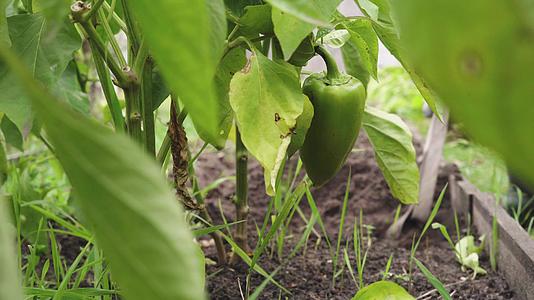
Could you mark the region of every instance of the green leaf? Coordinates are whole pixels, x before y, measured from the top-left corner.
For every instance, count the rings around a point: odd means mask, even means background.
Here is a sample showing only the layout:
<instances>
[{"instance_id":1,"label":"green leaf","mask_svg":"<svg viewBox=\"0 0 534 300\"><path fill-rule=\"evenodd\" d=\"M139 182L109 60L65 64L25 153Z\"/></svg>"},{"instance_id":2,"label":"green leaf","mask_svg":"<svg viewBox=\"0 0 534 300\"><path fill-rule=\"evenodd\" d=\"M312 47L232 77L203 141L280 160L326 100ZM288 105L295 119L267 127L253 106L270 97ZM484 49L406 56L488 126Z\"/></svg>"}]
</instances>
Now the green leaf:
<instances>
[{"instance_id":1,"label":"green leaf","mask_svg":"<svg viewBox=\"0 0 534 300\"><path fill-rule=\"evenodd\" d=\"M372 20L372 27L384 45L395 58L399 61L409 74L417 88L429 106L436 115L441 116L437 106L438 98L436 94L430 89L425 81L421 77L416 69L407 62L407 55L400 44L399 34L392 16L389 0L355 0L358 5L364 14Z\"/></svg>"},{"instance_id":2,"label":"green leaf","mask_svg":"<svg viewBox=\"0 0 534 300\"><path fill-rule=\"evenodd\" d=\"M23 138L22 134L17 127L8 117L4 115L0 123L0 127L5 139L6 143L16 148L21 151L23 151Z\"/></svg>"},{"instance_id":3,"label":"green leaf","mask_svg":"<svg viewBox=\"0 0 534 300\"><path fill-rule=\"evenodd\" d=\"M17 272L17 259L15 253L15 246L14 241L16 240L14 236L15 229L8 220L8 215L7 202L2 197L0 200L0 265L2 266L0 269L0 299L21 300L23 299L20 284L19 275Z\"/></svg>"},{"instance_id":4,"label":"green leaf","mask_svg":"<svg viewBox=\"0 0 534 300\"><path fill-rule=\"evenodd\" d=\"M415 300L415 298L408 293L404 288L397 284L393 282L387 281L378 281L359 290L357 294L353 298L353 300L380 300L384 299L393 300Z\"/></svg>"},{"instance_id":5,"label":"green leaf","mask_svg":"<svg viewBox=\"0 0 534 300\"><path fill-rule=\"evenodd\" d=\"M293 53L298 47L304 38L314 29L315 25L307 23L292 15L286 13L278 9L273 7L272 12L272 19L274 26L274 31L279 41L285 60L289 59Z\"/></svg>"},{"instance_id":6,"label":"green leaf","mask_svg":"<svg viewBox=\"0 0 534 300\"><path fill-rule=\"evenodd\" d=\"M213 79L218 61L221 47L219 43L224 42L224 36L221 40L221 31L213 27L220 23L221 9L220 5L211 4L212 0L197 1L175 0L164 0L155 2L147 0L136 0L129 3L139 22L152 53L165 80L170 89L178 95L185 106L200 136L206 141L213 145L220 147L224 140L219 134L216 122L217 106L213 85Z\"/></svg>"},{"instance_id":7,"label":"green leaf","mask_svg":"<svg viewBox=\"0 0 534 300\"><path fill-rule=\"evenodd\" d=\"M380 10L379 6L376 4L371 0L355 0L360 9L363 13L374 21L378 21L379 14Z\"/></svg>"},{"instance_id":8,"label":"green leaf","mask_svg":"<svg viewBox=\"0 0 534 300\"><path fill-rule=\"evenodd\" d=\"M273 33L273 23L271 17L271 6L266 4L262 5L247 6L244 11L244 15L239 19L240 31L247 35L256 35L259 33L267 34L265 33Z\"/></svg>"},{"instance_id":9,"label":"green leaf","mask_svg":"<svg viewBox=\"0 0 534 300\"><path fill-rule=\"evenodd\" d=\"M152 91L153 109L154 111L158 109L161 105L170 95L170 91L163 78L157 66L154 66L152 74Z\"/></svg>"},{"instance_id":10,"label":"green leaf","mask_svg":"<svg viewBox=\"0 0 534 300\"><path fill-rule=\"evenodd\" d=\"M355 0L355 1L363 13L374 21L377 21L391 24L392 22L390 14L390 7L389 0Z\"/></svg>"},{"instance_id":11,"label":"green leaf","mask_svg":"<svg viewBox=\"0 0 534 300\"><path fill-rule=\"evenodd\" d=\"M70 6L73 2L70 0L26 0L32 3L33 13L42 13L47 19L47 21L54 23L59 24L58 20L62 20L66 18L70 11Z\"/></svg>"},{"instance_id":12,"label":"green leaf","mask_svg":"<svg viewBox=\"0 0 534 300\"><path fill-rule=\"evenodd\" d=\"M482 242L480 246L476 246L474 237L472 235L468 235L459 240L454 247L457 260L459 261L462 266L472 269L476 274L485 274L488 272L481 267L480 268L479 259L479 255L484 247L484 236L481 237Z\"/></svg>"},{"instance_id":13,"label":"green leaf","mask_svg":"<svg viewBox=\"0 0 534 300\"><path fill-rule=\"evenodd\" d=\"M10 41L8 26L6 16L6 9L8 5L8 1L6 0L0 0L0 45L6 47L10 47L11 45L11 39Z\"/></svg>"},{"instance_id":14,"label":"green leaf","mask_svg":"<svg viewBox=\"0 0 534 300\"><path fill-rule=\"evenodd\" d=\"M239 47L230 51L221 61L217 69L215 76L215 89L219 107L219 111L217 120L221 135L226 140L232 126L233 118L233 112L229 100L230 83L235 73L242 69L247 62L244 48Z\"/></svg>"},{"instance_id":15,"label":"green leaf","mask_svg":"<svg viewBox=\"0 0 534 300\"><path fill-rule=\"evenodd\" d=\"M241 17L242 16L244 12L246 7L249 6L262 4L262 0L224 0L226 7L233 15L237 17Z\"/></svg>"},{"instance_id":16,"label":"green leaf","mask_svg":"<svg viewBox=\"0 0 534 300\"><path fill-rule=\"evenodd\" d=\"M212 49L211 49L214 60L216 64L221 57L224 49L227 33L227 23L226 18L224 0L208 0L207 3L209 15L210 36Z\"/></svg>"},{"instance_id":17,"label":"green leaf","mask_svg":"<svg viewBox=\"0 0 534 300\"><path fill-rule=\"evenodd\" d=\"M8 164L6 152L3 142L0 142L0 185L4 184L7 178L8 170Z\"/></svg>"},{"instance_id":18,"label":"green leaf","mask_svg":"<svg viewBox=\"0 0 534 300\"><path fill-rule=\"evenodd\" d=\"M458 0L449 1L441 0L430 3L425 1L409 0L392 6L401 33L402 45L409 54L410 62L429 85L449 107L453 116L464 124L467 132L481 143L492 148L502 154L511 170L530 184L534 186L534 155L534 117L534 107L531 100L534 96L534 90L530 78L534 78L534 42L533 37L534 23L530 17L534 11L530 1L508 1L504 2L476 0L466 2ZM454 23L444 16L454 14ZM495 5L499 5L498 12L494 10Z\"/></svg>"},{"instance_id":19,"label":"green leaf","mask_svg":"<svg viewBox=\"0 0 534 300\"><path fill-rule=\"evenodd\" d=\"M235 74L230 84L230 103L235 114L243 142L247 149L260 163L264 167L267 193L271 195L274 193L274 187L279 168L291 139L291 134L295 126L297 117L302 114L305 96L302 94L298 74L292 66L282 61L276 62L270 60L259 51L254 49L253 53L248 63L242 71Z\"/></svg>"},{"instance_id":20,"label":"green leaf","mask_svg":"<svg viewBox=\"0 0 534 300\"><path fill-rule=\"evenodd\" d=\"M8 18L9 29L12 43L12 48L30 68L35 79L47 86L54 87L71 59L73 52L81 47L81 40L79 36L71 22L65 21L58 28L58 23L51 24L42 14L22 15L16 15ZM10 74L4 64L0 64L0 105L0 111L6 113L22 132L31 122L32 116L31 105L24 92L24 88L19 84L14 76Z\"/></svg>"},{"instance_id":21,"label":"green leaf","mask_svg":"<svg viewBox=\"0 0 534 300\"><path fill-rule=\"evenodd\" d=\"M358 79L367 87L369 83L370 79L370 74L364 66L363 60L357 47L352 43L349 40L341 49L342 56L346 71L350 75Z\"/></svg>"},{"instance_id":22,"label":"green leaf","mask_svg":"<svg viewBox=\"0 0 534 300\"><path fill-rule=\"evenodd\" d=\"M330 32L322 37L320 40L322 44L326 45L332 48L340 48L350 39L351 35L348 30L344 29L339 29Z\"/></svg>"},{"instance_id":23,"label":"green leaf","mask_svg":"<svg viewBox=\"0 0 534 300\"><path fill-rule=\"evenodd\" d=\"M118 283L125 298L130 300L143 299L204 299L203 273L199 266L196 246L189 231L178 202L168 186L155 162L146 155L143 150L126 136L112 131L108 128L67 108L65 104L58 102L32 79L32 75L24 64L8 49L0 48L0 57L8 64L19 82L23 83L39 118L43 121L49 138L62 165L72 185L75 197L79 202L85 217L92 226L98 243L109 260L114 278Z\"/></svg>"},{"instance_id":24,"label":"green leaf","mask_svg":"<svg viewBox=\"0 0 534 300\"><path fill-rule=\"evenodd\" d=\"M289 59L294 52L305 37L310 34L317 25L329 26L329 22L330 18L335 11L341 0L301 0L297 1L281 0L270 0L269 2L273 6L272 13L272 18L275 33L280 43L285 60ZM320 15L320 19L316 18Z\"/></svg>"},{"instance_id":25,"label":"green leaf","mask_svg":"<svg viewBox=\"0 0 534 300\"><path fill-rule=\"evenodd\" d=\"M391 190L393 196L404 204L414 204L418 203L419 191L419 170L417 166L415 149L412 143L412 135L409 129L403 121L397 116L392 114L386 113L371 107L366 107L363 123L364 128L374 149L376 159L381 170Z\"/></svg>"},{"instance_id":26,"label":"green leaf","mask_svg":"<svg viewBox=\"0 0 534 300\"><path fill-rule=\"evenodd\" d=\"M450 300L452 299L449 293L444 286L442 282L433 275L421 262L414 257L414 260L416 264L421 271L427 279L445 300Z\"/></svg>"},{"instance_id":27,"label":"green leaf","mask_svg":"<svg viewBox=\"0 0 534 300\"><path fill-rule=\"evenodd\" d=\"M303 113L297 118L296 123L296 128L292 136L290 144L287 151L287 156L290 157L297 151L301 148L303 144L308 130L311 125L314 113L314 108L311 102L307 96L304 99Z\"/></svg>"},{"instance_id":28,"label":"green leaf","mask_svg":"<svg viewBox=\"0 0 534 300\"><path fill-rule=\"evenodd\" d=\"M86 115L90 115L90 105L88 95L82 91L78 78L76 64L73 60L71 62L53 88L53 92L58 98L66 101L72 108L81 113Z\"/></svg>"},{"instance_id":29,"label":"green leaf","mask_svg":"<svg viewBox=\"0 0 534 300\"><path fill-rule=\"evenodd\" d=\"M354 68L349 68L349 74L359 78L366 74L370 74L373 78L378 79L377 73L378 55L378 39L376 34L373 29L372 21L367 18L357 18L342 23L341 27L346 28L350 34L349 47L353 47L357 50L358 56L354 58L349 56L350 51L344 51L344 60L349 62L348 66L352 66L353 63L359 62L364 70L364 74L357 74L358 70ZM353 58L355 62L350 62Z\"/></svg>"},{"instance_id":30,"label":"green leaf","mask_svg":"<svg viewBox=\"0 0 534 300\"><path fill-rule=\"evenodd\" d=\"M341 1L342 0L267 0L273 7L297 18L300 20L310 24L328 26L331 16Z\"/></svg>"},{"instance_id":31,"label":"green leaf","mask_svg":"<svg viewBox=\"0 0 534 300\"><path fill-rule=\"evenodd\" d=\"M506 165L502 159L493 151L475 143L460 139L446 143L443 150L443 156L445 160L456 165L464 178L477 187L480 191L494 194L500 196L508 193L510 184L510 180Z\"/></svg>"}]
</instances>

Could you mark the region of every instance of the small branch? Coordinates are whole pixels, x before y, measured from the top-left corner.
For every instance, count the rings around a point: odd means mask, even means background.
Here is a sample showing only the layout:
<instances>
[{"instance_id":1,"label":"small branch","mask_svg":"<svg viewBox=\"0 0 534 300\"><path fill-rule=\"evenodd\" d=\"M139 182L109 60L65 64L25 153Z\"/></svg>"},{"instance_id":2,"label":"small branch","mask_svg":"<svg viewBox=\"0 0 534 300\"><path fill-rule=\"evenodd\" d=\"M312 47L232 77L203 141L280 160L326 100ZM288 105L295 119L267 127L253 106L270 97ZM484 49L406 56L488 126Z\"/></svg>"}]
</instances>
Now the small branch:
<instances>
[{"instance_id":1,"label":"small branch","mask_svg":"<svg viewBox=\"0 0 534 300\"><path fill-rule=\"evenodd\" d=\"M146 44L144 38L141 42L139 50L136 57L133 66L134 70L137 74L141 74L143 73L143 69L149 56L148 48Z\"/></svg>"},{"instance_id":2,"label":"small branch","mask_svg":"<svg viewBox=\"0 0 534 300\"><path fill-rule=\"evenodd\" d=\"M102 25L107 36L110 42L111 46L114 51L115 55L119 61L119 65L123 68L127 65L126 60L123 54L117 41L114 36L110 26L102 10L100 10L97 17L98 23Z\"/></svg>"},{"instance_id":3,"label":"small branch","mask_svg":"<svg viewBox=\"0 0 534 300\"><path fill-rule=\"evenodd\" d=\"M91 22L85 19L85 14L91 9L84 2L78 1L71 6L71 15L73 20L81 25L85 33L85 35L92 47L96 51L95 55L100 55L106 63L106 64L116 78L119 85L124 88L128 85L129 81L123 70L115 60L105 45L104 41L102 39Z\"/></svg>"},{"instance_id":4,"label":"small branch","mask_svg":"<svg viewBox=\"0 0 534 300\"><path fill-rule=\"evenodd\" d=\"M94 5L87 4L88 7L89 5L90 10L86 13L84 17L86 21L91 19L99 9L102 5L105 0L95 0L94 3Z\"/></svg>"},{"instance_id":5,"label":"small branch","mask_svg":"<svg viewBox=\"0 0 534 300\"><path fill-rule=\"evenodd\" d=\"M250 40L242 36L240 36L233 40L227 43L226 46L223 51L222 57L221 59L225 57L229 52L235 48L239 47L244 44L247 44L251 51L252 50L254 49L253 43L261 41L272 38L274 36L271 34L267 34L257 38L251 39Z\"/></svg>"},{"instance_id":6,"label":"small branch","mask_svg":"<svg viewBox=\"0 0 534 300\"><path fill-rule=\"evenodd\" d=\"M135 57L139 49L140 43L140 32L136 22L134 18L129 5L128 4L128 0L121 1L125 20L128 30L127 34L132 47L133 56Z\"/></svg>"},{"instance_id":7,"label":"small branch","mask_svg":"<svg viewBox=\"0 0 534 300\"><path fill-rule=\"evenodd\" d=\"M103 59L97 55L93 55L93 58L97 72L107 104L108 108L110 111L115 130L119 132L125 132L125 122L121 107L118 98L116 94L115 89L108 71L105 66ZM91 48L95 51L92 46L91 44Z\"/></svg>"},{"instance_id":8,"label":"small branch","mask_svg":"<svg viewBox=\"0 0 534 300\"><path fill-rule=\"evenodd\" d=\"M247 253L249 252L248 241L247 222L249 210L248 203L248 152L242 141L239 130L236 126L236 196L235 200L236 212L236 221L245 221L236 225L236 231L235 236L236 244Z\"/></svg>"},{"instance_id":9,"label":"small branch","mask_svg":"<svg viewBox=\"0 0 534 300\"><path fill-rule=\"evenodd\" d=\"M115 13L114 9L109 3L105 2L103 4L104 9L106 10L110 17L114 20L124 33L128 34L128 29L125 22Z\"/></svg>"}]
</instances>

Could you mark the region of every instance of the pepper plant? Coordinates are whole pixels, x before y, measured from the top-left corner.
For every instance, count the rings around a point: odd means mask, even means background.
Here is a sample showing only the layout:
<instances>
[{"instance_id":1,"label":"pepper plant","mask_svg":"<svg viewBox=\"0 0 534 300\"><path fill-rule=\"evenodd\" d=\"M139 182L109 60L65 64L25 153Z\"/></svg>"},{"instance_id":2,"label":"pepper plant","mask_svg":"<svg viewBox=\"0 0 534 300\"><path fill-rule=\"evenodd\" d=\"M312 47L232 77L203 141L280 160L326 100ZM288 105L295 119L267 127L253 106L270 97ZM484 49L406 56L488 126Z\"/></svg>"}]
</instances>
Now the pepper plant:
<instances>
[{"instance_id":1,"label":"pepper plant","mask_svg":"<svg viewBox=\"0 0 534 300\"><path fill-rule=\"evenodd\" d=\"M235 129L236 209L234 241L214 230L209 231L216 244L219 264L228 264L224 241L230 242L235 253L250 253L247 223L248 213L247 160L253 156L264 169L266 193L274 197L279 190L278 178L283 174L285 164L299 149L312 185L320 187L337 173L351 151L362 126L375 149L376 159L395 197L405 204L417 203L419 177L410 131L399 117L365 106L367 82L377 78L378 39L404 64L431 107L437 112L432 94L399 54L396 30L380 1L356 1L366 16L346 17L335 11L341 0L307 1L271 0L216 0L194 1L100 0L71 2L62 0L1 0L0 5L5 16L0 16L0 109L3 113L2 126L5 141L10 143L30 134L39 137L58 158L70 180L85 217L92 227L97 242L109 259L115 279L126 299L203 299L203 257L187 228L183 210L189 211L187 220L210 226L212 221L202 197L198 197L200 188L192 167L197 156L191 157L183 122L189 117L201 139L219 150L227 146L229 133ZM111 121L104 124L89 113L87 91L92 81L86 65L96 72ZM160 145L156 145L155 112L167 98L171 99L167 134ZM301 88L302 67L318 53L327 65L325 74L312 74ZM164 166L168 156L172 157L173 196L166 187L156 166ZM342 74L327 48L341 48L347 74ZM305 178L298 188L302 195L310 181ZM288 215L288 210L278 206L271 213ZM121 33L126 37L126 52L121 47ZM261 251L255 251L251 269L254 265Z\"/></svg>"}]
</instances>

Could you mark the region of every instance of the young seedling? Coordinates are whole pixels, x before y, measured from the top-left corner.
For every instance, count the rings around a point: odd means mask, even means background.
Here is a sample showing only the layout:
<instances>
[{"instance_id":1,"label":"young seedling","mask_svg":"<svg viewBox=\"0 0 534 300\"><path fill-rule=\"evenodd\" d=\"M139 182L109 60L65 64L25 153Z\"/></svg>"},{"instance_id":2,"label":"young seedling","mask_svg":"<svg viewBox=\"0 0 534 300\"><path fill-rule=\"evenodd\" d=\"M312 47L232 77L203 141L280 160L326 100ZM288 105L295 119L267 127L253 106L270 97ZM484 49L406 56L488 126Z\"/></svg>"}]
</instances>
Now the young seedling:
<instances>
[{"instance_id":1,"label":"young seedling","mask_svg":"<svg viewBox=\"0 0 534 300\"><path fill-rule=\"evenodd\" d=\"M467 235L462 238L457 240L456 245L452 240L445 226L439 223L433 223L432 226L433 229L439 229L444 238L446 239L452 251L454 251L456 258L461 265L464 272L468 268L474 271L473 278L474 279L478 273L483 275L487 273L484 269L480 267L479 262L479 256L482 251L484 247L485 241L485 236L480 237L481 244L478 246L476 246L474 238L472 235Z\"/></svg>"}]
</instances>

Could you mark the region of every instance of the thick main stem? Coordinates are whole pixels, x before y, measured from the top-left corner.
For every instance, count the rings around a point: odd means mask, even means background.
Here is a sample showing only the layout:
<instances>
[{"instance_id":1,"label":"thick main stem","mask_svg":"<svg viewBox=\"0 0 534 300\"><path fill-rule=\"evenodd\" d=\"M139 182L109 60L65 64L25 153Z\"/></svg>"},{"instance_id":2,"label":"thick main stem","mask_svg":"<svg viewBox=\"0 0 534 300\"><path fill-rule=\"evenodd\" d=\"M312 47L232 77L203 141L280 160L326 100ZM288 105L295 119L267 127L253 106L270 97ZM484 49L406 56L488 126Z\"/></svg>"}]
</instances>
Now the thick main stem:
<instances>
[{"instance_id":1,"label":"thick main stem","mask_svg":"<svg viewBox=\"0 0 534 300\"><path fill-rule=\"evenodd\" d=\"M247 225L249 209L248 202L248 152L242 141L239 130L236 126L236 196L235 200L236 212L236 221L244 221L236 225L235 239L238 246L246 252L248 253L249 251L247 235Z\"/></svg>"},{"instance_id":2,"label":"thick main stem","mask_svg":"<svg viewBox=\"0 0 534 300\"><path fill-rule=\"evenodd\" d=\"M154 121L152 89L152 82L153 64L152 60L149 56L145 62L142 74L143 74L142 79L142 91L141 95L142 99L141 104L142 107L144 139L147 152L154 157L156 155L155 151L155 128Z\"/></svg>"}]
</instances>

